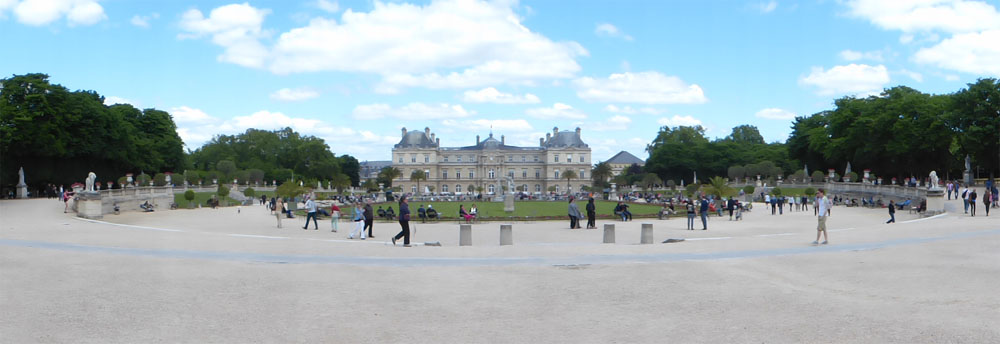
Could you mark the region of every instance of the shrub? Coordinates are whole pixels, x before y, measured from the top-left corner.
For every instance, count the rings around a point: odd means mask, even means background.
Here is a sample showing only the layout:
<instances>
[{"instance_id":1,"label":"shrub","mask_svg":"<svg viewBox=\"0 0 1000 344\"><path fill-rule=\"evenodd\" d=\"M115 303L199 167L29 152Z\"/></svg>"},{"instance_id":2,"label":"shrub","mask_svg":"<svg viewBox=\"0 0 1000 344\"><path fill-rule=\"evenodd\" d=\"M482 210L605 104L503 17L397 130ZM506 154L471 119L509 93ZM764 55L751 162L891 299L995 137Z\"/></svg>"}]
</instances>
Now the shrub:
<instances>
[{"instance_id":1,"label":"shrub","mask_svg":"<svg viewBox=\"0 0 1000 344\"><path fill-rule=\"evenodd\" d=\"M776 187L771 190L771 195L777 196L781 196L782 194L782 190L778 187Z\"/></svg>"},{"instance_id":2,"label":"shrub","mask_svg":"<svg viewBox=\"0 0 1000 344\"><path fill-rule=\"evenodd\" d=\"M811 187L807 187L804 191L804 194L811 197L815 195L816 194L816 190Z\"/></svg>"},{"instance_id":3,"label":"shrub","mask_svg":"<svg viewBox=\"0 0 1000 344\"><path fill-rule=\"evenodd\" d=\"M816 170L812 173L811 177L813 182L818 183L823 182L826 175L821 171Z\"/></svg>"},{"instance_id":4,"label":"shrub","mask_svg":"<svg viewBox=\"0 0 1000 344\"><path fill-rule=\"evenodd\" d=\"M149 186L150 180L151 182L151 177L147 174L143 173L134 178L138 186Z\"/></svg>"},{"instance_id":5,"label":"shrub","mask_svg":"<svg viewBox=\"0 0 1000 344\"><path fill-rule=\"evenodd\" d=\"M124 188L126 183L127 183L127 177L123 176L123 177L118 178L117 183L119 187L120 188Z\"/></svg>"},{"instance_id":6,"label":"shrub","mask_svg":"<svg viewBox=\"0 0 1000 344\"><path fill-rule=\"evenodd\" d=\"M158 173L153 177L153 182L155 186L165 186L166 184L166 174L164 173Z\"/></svg>"},{"instance_id":7,"label":"shrub","mask_svg":"<svg viewBox=\"0 0 1000 344\"><path fill-rule=\"evenodd\" d=\"M217 190L217 195L223 200L225 200L225 197L229 194L230 190L228 187L223 184L219 183Z\"/></svg>"},{"instance_id":8,"label":"shrub","mask_svg":"<svg viewBox=\"0 0 1000 344\"><path fill-rule=\"evenodd\" d=\"M253 188L247 187L243 192L244 195L248 197L253 198L255 195L255 191Z\"/></svg>"},{"instance_id":9,"label":"shrub","mask_svg":"<svg viewBox=\"0 0 1000 344\"><path fill-rule=\"evenodd\" d=\"M753 193L755 190L755 186L751 185L748 185L743 187L743 191L747 194L753 194Z\"/></svg>"},{"instance_id":10,"label":"shrub","mask_svg":"<svg viewBox=\"0 0 1000 344\"><path fill-rule=\"evenodd\" d=\"M188 190L184 192L184 197L189 203L189 207L193 207L193 203L192 202L195 198L196 193L192 190Z\"/></svg>"}]
</instances>

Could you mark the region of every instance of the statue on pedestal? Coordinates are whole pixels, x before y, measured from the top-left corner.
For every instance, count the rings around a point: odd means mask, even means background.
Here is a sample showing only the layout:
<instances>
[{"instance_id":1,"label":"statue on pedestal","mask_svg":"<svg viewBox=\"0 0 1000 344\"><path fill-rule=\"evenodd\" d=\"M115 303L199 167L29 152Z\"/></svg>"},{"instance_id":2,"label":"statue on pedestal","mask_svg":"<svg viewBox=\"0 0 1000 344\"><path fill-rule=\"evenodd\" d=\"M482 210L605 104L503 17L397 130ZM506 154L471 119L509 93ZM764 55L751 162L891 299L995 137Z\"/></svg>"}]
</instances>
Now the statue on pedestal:
<instances>
[{"instance_id":1,"label":"statue on pedestal","mask_svg":"<svg viewBox=\"0 0 1000 344\"><path fill-rule=\"evenodd\" d=\"M86 185L85 191L90 192L94 192L95 190L95 182L97 178L95 173L91 171L85 181L85 185Z\"/></svg>"},{"instance_id":2,"label":"statue on pedestal","mask_svg":"<svg viewBox=\"0 0 1000 344\"><path fill-rule=\"evenodd\" d=\"M939 190L940 188L938 184L939 180L939 178L936 173L936 171L931 171L929 175L930 182L929 189L932 190Z\"/></svg>"},{"instance_id":3,"label":"statue on pedestal","mask_svg":"<svg viewBox=\"0 0 1000 344\"><path fill-rule=\"evenodd\" d=\"M17 186L17 198L21 199L28 198L27 185L25 182L23 167L21 167L18 172L19 176L19 180Z\"/></svg>"}]
</instances>

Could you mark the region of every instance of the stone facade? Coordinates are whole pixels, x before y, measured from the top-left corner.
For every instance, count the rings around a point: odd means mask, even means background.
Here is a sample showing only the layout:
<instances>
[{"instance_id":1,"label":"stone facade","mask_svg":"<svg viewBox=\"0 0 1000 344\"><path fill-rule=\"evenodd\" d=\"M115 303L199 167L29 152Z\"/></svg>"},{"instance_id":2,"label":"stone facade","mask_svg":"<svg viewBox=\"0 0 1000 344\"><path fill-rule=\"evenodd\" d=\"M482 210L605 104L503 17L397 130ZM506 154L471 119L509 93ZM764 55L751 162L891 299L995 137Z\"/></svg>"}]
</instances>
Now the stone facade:
<instances>
[{"instance_id":1,"label":"stone facade","mask_svg":"<svg viewBox=\"0 0 1000 344\"><path fill-rule=\"evenodd\" d=\"M484 141L477 135L475 145L460 147L441 147L439 138L427 128L423 131L408 131L403 127L401 140L392 150L392 165L401 171L402 176L392 182L406 193L467 194L476 194L476 188L481 187L483 194L499 194L503 192L501 185L507 185L506 177L512 177L515 190L535 194L547 193L550 186L554 186L559 194L566 193L567 180L561 177L566 170L573 170L578 177L570 180L570 192L579 192L583 186L591 186L591 148L581 140L581 130L559 132L557 127L544 138L540 138L538 147L522 147L506 145L504 135L497 139L491 133ZM409 178L415 170L423 170L427 175L427 180L418 182L421 190L417 190L417 182Z\"/></svg>"}]
</instances>

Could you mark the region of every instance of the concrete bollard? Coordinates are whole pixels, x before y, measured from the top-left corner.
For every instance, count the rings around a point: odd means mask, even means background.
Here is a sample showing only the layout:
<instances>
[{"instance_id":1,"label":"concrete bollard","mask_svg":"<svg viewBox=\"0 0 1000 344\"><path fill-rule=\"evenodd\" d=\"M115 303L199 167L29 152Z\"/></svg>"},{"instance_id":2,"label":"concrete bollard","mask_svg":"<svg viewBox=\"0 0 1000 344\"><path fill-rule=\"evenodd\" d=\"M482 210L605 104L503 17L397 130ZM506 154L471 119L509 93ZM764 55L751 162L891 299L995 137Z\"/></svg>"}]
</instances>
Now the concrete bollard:
<instances>
[{"instance_id":1,"label":"concrete bollard","mask_svg":"<svg viewBox=\"0 0 1000 344\"><path fill-rule=\"evenodd\" d=\"M603 243L607 244L608 243L615 243L615 224L604 224L604 232Z\"/></svg>"},{"instance_id":2,"label":"concrete bollard","mask_svg":"<svg viewBox=\"0 0 1000 344\"><path fill-rule=\"evenodd\" d=\"M641 223L641 244L652 244L654 240L653 237L653 223Z\"/></svg>"},{"instance_id":3,"label":"concrete bollard","mask_svg":"<svg viewBox=\"0 0 1000 344\"><path fill-rule=\"evenodd\" d=\"M460 224L460 246L472 246L472 226L469 224Z\"/></svg>"},{"instance_id":4,"label":"concrete bollard","mask_svg":"<svg viewBox=\"0 0 1000 344\"><path fill-rule=\"evenodd\" d=\"M512 224L500 224L500 246L507 245L513 245L512 234Z\"/></svg>"}]
</instances>

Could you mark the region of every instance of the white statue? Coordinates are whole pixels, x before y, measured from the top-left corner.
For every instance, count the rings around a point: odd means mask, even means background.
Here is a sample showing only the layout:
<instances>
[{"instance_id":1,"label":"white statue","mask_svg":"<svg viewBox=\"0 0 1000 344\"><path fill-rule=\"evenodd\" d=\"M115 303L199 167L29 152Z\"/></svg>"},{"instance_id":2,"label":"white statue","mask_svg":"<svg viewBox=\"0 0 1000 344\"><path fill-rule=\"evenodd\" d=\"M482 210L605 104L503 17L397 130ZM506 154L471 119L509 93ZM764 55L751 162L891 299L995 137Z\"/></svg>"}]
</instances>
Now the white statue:
<instances>
[{"instance_id":1,"label":"white statue","mask_svg":"<svg viewBox=\"0 0 1000 344\"><path fill-rule=\"evenodd\" d=\"M95 182L97 178L95 173L94 172L90 172L87 177L85 183L86 187L85 191L92 192L96 191L95 190Z\"/></svg>"},{"instance_id":2,"label":"white statue","mask_svg":"<svg viewBox=\"0 0 1000 344\"><path fill-rule=\"evenodd\" d=\"M23 167L21 167L18 172L19 177L17 186L26 186L24 175Z\"/></svg>"},{"instance_id":3,"label":"white statue","mask_svg":"<svg viewBox=\"0 0 1000 344\"><path fill-rule=\"evenodd\" d=\"M930 189L934 190L939 189L939 184L938 186L939 179L936 173L936 171L931 171L929 176L930 180Z\"/></svg>"}]
</instances>

